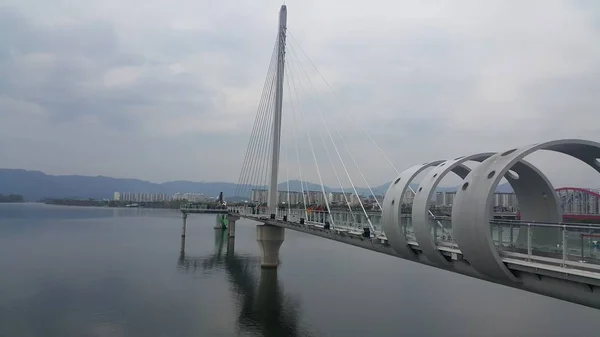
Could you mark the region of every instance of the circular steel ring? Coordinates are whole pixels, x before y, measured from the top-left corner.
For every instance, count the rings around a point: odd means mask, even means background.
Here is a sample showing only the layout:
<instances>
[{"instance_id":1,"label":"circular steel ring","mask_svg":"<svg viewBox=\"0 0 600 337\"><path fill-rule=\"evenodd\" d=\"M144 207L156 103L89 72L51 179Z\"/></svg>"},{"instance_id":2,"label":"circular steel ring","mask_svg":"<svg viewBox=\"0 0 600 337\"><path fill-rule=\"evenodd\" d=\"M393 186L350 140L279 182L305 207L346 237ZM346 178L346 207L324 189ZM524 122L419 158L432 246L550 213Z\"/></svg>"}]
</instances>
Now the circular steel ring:
<instances>
[{"instance_id":1,"label":"circular steel ring","mask_svg":"<svg viewBox=\"0 0 600 337\"><path fill-rule=\"evenodd\" d=\"M389 187L384 197L384 203L382 211L382 226L389 243L397 254L403 257L410 258L416 257L408 245L402 221L402 203L405 194L412 180L420 173L427 168L437 165L444 161L440 160L411 167L402 172L392 183Z\"/></svg>"},{"instance_id":2,"label":"circular steel ring","mask_svg":"<svg viewBox=\"0 0 600 337\"><path fill-rule=\"evenodd\" d=\"M469 263L479 272L500 281L519 282L504 264L493 243L489 223L495 190L504 175L515 191L523 220L543 222L560 222L562 217L557 196L552 185L541 171L534 166L523 160L524 157L539 150L548 150L563 153L581 160L600 172L600 166L596 164L596 159L600 157L600 143L582 140L558 140L514 149L496 154L484 161L467 175L457 192L453 206L452 219L454 236L462 253ZM550 228L535 228L536 244L554 245L560 240L558 230ZM526 241L527 231L520 231L517 241ZM508 174L509 170L516 172L518 177Z\"/></svg>"},{"instance_id":3,"label":"circular steel ring","mask_svg":"<svg viewBox=\"0 0 600 337\"><path fill-rule=\"evenodd\" d=\"M480 153L443 162L429 171L420 184L413 203L412 214L413 228L419 247L427 258L431 263L446 267L451 267L450 263L440 252L431 231L431 221L435 221L430 216L429 211L430 201L437 187L441 181L449 172L453 172L463 180L471 170L462 163L469 161L474 161L481 162L493 155L495 153Z\"/></svg>"}]
</instances>

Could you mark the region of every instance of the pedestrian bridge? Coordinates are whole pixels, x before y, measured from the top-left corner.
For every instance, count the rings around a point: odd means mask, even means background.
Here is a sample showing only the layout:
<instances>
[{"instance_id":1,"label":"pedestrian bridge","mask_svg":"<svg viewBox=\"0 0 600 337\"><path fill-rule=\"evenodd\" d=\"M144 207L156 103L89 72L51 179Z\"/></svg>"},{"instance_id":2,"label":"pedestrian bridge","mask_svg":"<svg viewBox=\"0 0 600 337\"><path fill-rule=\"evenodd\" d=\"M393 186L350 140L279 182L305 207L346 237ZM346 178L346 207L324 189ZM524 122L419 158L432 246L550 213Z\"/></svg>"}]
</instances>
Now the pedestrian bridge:
<instances>
[{"instance_id":1,"label":"pedestrian bridge","mask_svg":"<svg viewBox=\"0 0 600 337\"><path fill-rule=\"evenodd\" d=\"M441 263L428 257L420 246L412 228L410 217L405 216L408 254L402 254L395 251L384 232L379 230L366 236L360 223L340 222L334 227L324 221L328 217L323 213L314 212L306 218L303 210L292 210L288 213L278 214L274 220L267 214L252 214L252 209L245 207L231 207L229 211L241 217L269 225L294 230L367 249L500 284L593 307L600 309L600 239L600 226L562 223L545 223L504 220L493 220L484 225L489 227L494 248L502 264L514 277L513 279L502 279L489 276L472 265L461 251L453 235L450 218L432 218L432 223L442 222L442 227L431 226L431 236L435 238L437 252L445 261ZM549 229L558 232L556 245L545 244L535 240L536 233ZM341 218L349 215L339 212L333 216Z\"/></svg>"},{"instance_id":2,"label":"pedestrian bridge","mask_svg":"<svg viewBox=\"0 0 600 337\"><path fill-rule=\"evenodd\" d=\"M267 214L258 214L243 206L228 207L230 232L235 234L235 221L240 217L257 221L257 239L263 254L261 263L262 267L277 267L279 250L284 238L284 228L299 231L496 283L600 309L600 259L598 255L600 224L564 223L560 203L561 198L575 206L598 198L583 198L574 193L557 193L550 180L541 169L528 161L529 155L542 151L558 154L586 165L596 172L600 172L600 142L576 139L550 140L528 145L470 154L450 159L435 160L398 170L354 115L351 108L345 106L343 117L328 123L326 118L332 110L319 96L328 89L337 97L327 82L292 36L292 43L288 45L287 10L285 5L280 9L278 33L235 194L242 202L267 204ZM518 200L520 216L516 219L495 219L493 212L495 192L501 182L510 184ZM430 209L430 203L444 177L453 177L459 181L450 217L435 216ZM376 196L361 167L379 168L386 163L397 173L384 178L391 182L383 198ZM348 211L341 212L331 207L324 179L330 172L330 182L336 181ZM381 162L361 159L365 149L357 153L343 135L353 139L364 136L359 145L372 144L372 152L381 154ZM356 187L359 180L374 200L367 205ZM348 121L354 121L359 130L353 133L337 128L340 124L348 128ZM404 147L397 139L385 139L398 145L392 148L400 153ZM294 188L302 197L294 202L289 197ZM323 207L323 212L308 211L312 203ZM283 115L284 86L289 103ZM300 181L299 188L290 186L290 177ZM318 182L318 191L309 186L308 179ZM287 190L287 199L280 200L278 191ZM253 193L258 189L268 189L267 196ZM291 116L286 119L286 132L282 132L283 116ZM314 80L323 78L322 86L315 85ZM285 211L280 211L280 203L286 203ZM310 75L306 68L315 70ZM372 207L378 212L366 211ZM363 115L371 113L365 108Z\"/></svg>"}]
</instances>

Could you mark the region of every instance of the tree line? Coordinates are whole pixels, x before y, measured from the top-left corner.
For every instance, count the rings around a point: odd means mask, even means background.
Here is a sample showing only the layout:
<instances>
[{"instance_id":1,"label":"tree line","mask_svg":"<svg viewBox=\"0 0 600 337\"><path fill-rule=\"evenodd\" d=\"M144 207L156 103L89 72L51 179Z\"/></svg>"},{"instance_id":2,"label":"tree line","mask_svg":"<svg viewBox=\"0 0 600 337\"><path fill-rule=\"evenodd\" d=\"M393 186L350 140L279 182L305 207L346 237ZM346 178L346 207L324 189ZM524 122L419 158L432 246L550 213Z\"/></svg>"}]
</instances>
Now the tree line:
<instances>
[{"instance_id":1,"label":"tree line","mask_svg":"<svg viewBox=\"0 0 600 337\"><path fill-rule=\"evenodd\" d=\"M24 198L22 195L12 194L6 195L0 194L0 203L13 203L24 202Z\"/></svg>"}]
</instances>

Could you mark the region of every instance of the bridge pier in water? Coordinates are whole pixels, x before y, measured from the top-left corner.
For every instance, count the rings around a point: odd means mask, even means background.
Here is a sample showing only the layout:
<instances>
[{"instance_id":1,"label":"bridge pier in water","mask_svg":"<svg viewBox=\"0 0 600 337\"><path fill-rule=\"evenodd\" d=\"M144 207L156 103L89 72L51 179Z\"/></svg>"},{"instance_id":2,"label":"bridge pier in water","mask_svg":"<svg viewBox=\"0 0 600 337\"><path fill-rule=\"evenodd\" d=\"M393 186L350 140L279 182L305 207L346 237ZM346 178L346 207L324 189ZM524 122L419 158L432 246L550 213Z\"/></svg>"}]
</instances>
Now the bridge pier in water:
<instances>
[{"instance_id":1,"label":"bridge pier in water","mask_svg":"<svg viewBox=\"0 0 600 337\"><path fill-rule=\"evenodd\" d=\"M381 204L375 200L381 212L376 223L360 201L360 209L353 209L346 197L350 212L340 216L331 210L316 159L314 158L323 194L321 201L310 200L309 204L325 204L327 210L307 208L305 191L302 187L303 210L290 210L290 189L288 184L287 215L278 214L278 181L286 35L286 8L284 4L280 10L277 51L272 60L277 60L274 78L271 66L267 76L268 82L263 89L270 99L275 92L274 102L270 101L266 113L273 107L272 124L253 129L240 177L240 186L249 181L259 181L268 187L268 197L252 195L251 214L243 207L242 217L263 223L257 226L257 240L262 252L261 267L276 268L279 263L279 251L284 239L284 228L322 237L507 286L600 309L600 256L597 249L600 225L563 223L561 199L544 173L524 158L541 150L555 152L575 158L600 172L600 143L575 139L556 140L509 149L503 152L486 152L415 165L401 172L389 186ZM494 194L502 180L509 181L521 211L512 219L496 218L494 206L499 204ZM450 203L451 209L433 213L430 206L438 186L447 174L456 175L461 181ZM589 200L573 196L569 199L565 195L565 202L589 205ZM264 164L271 168L269 183L262 181ZM265 135L270 138L261 143L258 157L249 154L256 150L256 139L264 140ZM414 179L424 174L416 191L411 187ZM361 199L349 176L356 197ZM262 153L269 153L269 146L272 154L265 159ZM303 167L298 158L298 172Z\"/></svg>"},{"instance_id":2,"label":"bridge pier in water","mask_svg":"<svg viewBox=\"0 0 600 337\"><path fill-rule=\"evenodd\" d=\"M182 215L182 232L181 236L183 239L184 240L186 235L187 219L187 213L183 212Z\"/></svg>"},{"instance_id":3,"label":"bridge pier in water","mask_svg":"<svg viewBox=\"0 0 600 337\"><path fill-rule=\"evenodd\" d=\"M235 237L236 221L240 219L240 216L229 214L227 216L226 214L227 224L228 234L229 238L233 238Z\"/></svg>"},{"instance_id":4,"label":"bridge pier in water","mask_svg":"<svg viewBox=\"0 0 600 337\"><path fill-rule=\"evenodd\" d=\"M284 228L264 224L262 225L257 225L257 241L262 252L261 261L261 268L277 268L279 263L279 251L284 239Z\"/></svg>"}]
</instances>

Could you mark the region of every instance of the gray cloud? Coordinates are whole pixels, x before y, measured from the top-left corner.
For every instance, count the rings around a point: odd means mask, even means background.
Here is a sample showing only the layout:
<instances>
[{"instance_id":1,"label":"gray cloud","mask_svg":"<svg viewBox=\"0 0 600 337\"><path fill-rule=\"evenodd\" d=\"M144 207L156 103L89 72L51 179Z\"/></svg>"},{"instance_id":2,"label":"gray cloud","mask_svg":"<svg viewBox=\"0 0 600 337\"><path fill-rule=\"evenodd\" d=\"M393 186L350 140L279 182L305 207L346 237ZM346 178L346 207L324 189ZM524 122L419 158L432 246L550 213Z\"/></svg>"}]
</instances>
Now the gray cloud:
<instances>
[{"instance_id":1,"label":"gray cloud","mask_svg":"<svg viewBox=\"0 0 600 337\"><path fill-rule=\"evenodd\" d=\"M0 142L10 145L0 147L3 166L45 170L51 173L99 174L156 180L237 180L275 37L278 2L254 3L186 1L173 2L161 0L143 6L114 0L101 2L83 1L67 4L62 0L46 1L22 0L0 8ZM393 179L394 174L349 116L356 116L399 169L421 162L483 151L491 151L556 138L584 138L597 140L600 123L597 94L600 69L599 20L596 2L545 1L528 3L499 1L482 3L478 1L418 3L379 1L367 4L357 1L345 1L343 11L335 1L288 2L290 33L287 67L292 81L302 80L305 87L297 97L286 91L286 95L302 105L316 144L320 109L332 127L339 128L374 185ZM318 94L313 92L293 57L301 55L296 39L336 91L337 99L314 73L310 76ZM593 176L584 168L561 166L586 173L564 175L551 164L556 160L539 158L541 165L550 166L557 184L595 185ZM336 185L324 151L317 151L327 184ZM285 102L284 135L292 149L289 102ZM313 165L306 139L300 139L302 161ZM318 181L312 165L302 173L312 181ZM297 169L290 164L290 175L298 175ZM310 74L310 64L302 62Z\"/></svg>"},{"instance_id":2,"label":"gray cloud","mask_svg":"<svg viewBox=\"0 0 600 337\"><path fill-rule=\"evenodd\" d=\"M132 111L168 105L170 114L199 114L211 109L211 89L187 74L173 74L167 69L168 65L150 60L141 55L123 53L119 48L118 36L108 22L96 22L72 24L56 27L36 26L28 23L12 11L5 10L0 13L4 34L2 44L6 49L3 54L8 56L2 64L2 79L0 85L4 94L16 100L35 103L47 111L51 120L66 120L91 115L118 128L124 125L135 126L134 120L148 116L133 116Z\"/></svg>"}]
</instances>

